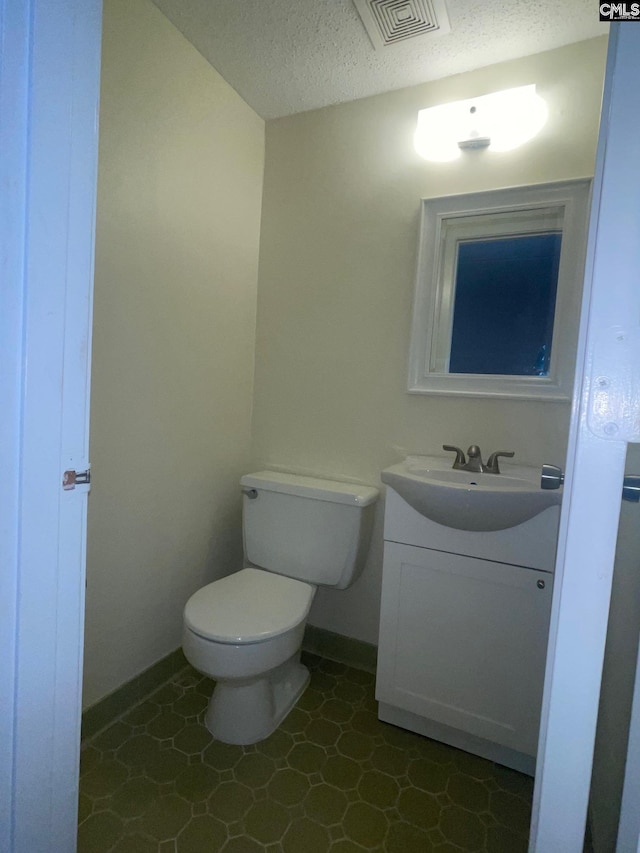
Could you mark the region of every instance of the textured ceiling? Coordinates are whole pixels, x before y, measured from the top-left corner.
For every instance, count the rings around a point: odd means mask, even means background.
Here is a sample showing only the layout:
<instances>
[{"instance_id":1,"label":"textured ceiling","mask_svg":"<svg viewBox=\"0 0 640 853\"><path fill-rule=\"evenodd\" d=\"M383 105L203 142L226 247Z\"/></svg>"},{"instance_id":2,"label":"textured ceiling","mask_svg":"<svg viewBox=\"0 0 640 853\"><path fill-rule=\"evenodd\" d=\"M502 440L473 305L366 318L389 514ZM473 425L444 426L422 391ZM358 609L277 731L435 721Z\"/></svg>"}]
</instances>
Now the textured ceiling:
<instances>
[{"instance_id":1,"label":"textured ceiling","mask_svg":"<svg viewBox=\"0 0 640 853\"><path fill-rule=\"evenodd\" d=\"M414 85L606 34L609 26L598 21L598 5L590 0L448 0L447 5L451 28L449 35L434 35L375 51L351 0L154 0L155 4L261 117L269 119Z\"/></svg>"}]
</instances>

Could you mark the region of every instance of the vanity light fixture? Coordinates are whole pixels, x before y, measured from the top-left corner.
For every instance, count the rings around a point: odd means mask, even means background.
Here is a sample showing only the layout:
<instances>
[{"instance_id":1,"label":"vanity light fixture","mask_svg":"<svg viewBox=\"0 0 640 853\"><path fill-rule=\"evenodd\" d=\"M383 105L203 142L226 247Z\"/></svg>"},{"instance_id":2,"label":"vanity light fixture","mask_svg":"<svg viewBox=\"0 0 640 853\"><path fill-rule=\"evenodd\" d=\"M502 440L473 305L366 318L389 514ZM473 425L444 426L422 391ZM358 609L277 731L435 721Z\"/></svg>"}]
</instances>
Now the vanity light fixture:
<instances>
[{"instance_id":1,"label":"vanity light fixture","mask_svg":"<svg viewBox=\"0 0 640 853\"><path fill-rule=\"evenodd\" d=\"M476 98L462 100L429 108L419 111L414 143L416 151L425 159L438 162L446 162L459 158L462 149L487 148L492 151L502 152L512 150L534 137L545 124L547 117L547 106L543 98L537 94L535 83L494 93Z\"/></svg>"}]
</instances>

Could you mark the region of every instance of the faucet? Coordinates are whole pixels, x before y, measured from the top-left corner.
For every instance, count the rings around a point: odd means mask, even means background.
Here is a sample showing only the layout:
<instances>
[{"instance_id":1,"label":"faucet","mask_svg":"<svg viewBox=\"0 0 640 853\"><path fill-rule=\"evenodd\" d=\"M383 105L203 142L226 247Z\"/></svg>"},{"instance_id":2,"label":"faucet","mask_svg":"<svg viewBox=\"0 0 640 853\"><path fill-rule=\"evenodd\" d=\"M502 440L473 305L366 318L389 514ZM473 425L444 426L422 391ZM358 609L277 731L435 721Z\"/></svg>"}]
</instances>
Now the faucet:
<instances>
[{"instance_id":1,"label":"faucet","mask_svg":"<svg viewBox=\"0 0 640 853\"><path fill-rule=\"evenodd\" d=\"M468 460L466 464L462 469L473 472L482 473L484 469L480 447L476 445L471 445L468 449L467 454Z\"/></svg>"},{"instance_id":2,"label":"faucet","mask_svg":"<svg viewBox=\"0 0 640 853\"><path fill-rule=\"evenodd\" d=\"M468 462L463 451L459 447L448 445L443 445L444 450L455 452L456 456L453 466L454 469L476 472L483 472L483 466L480 448L476 445L471 445L468 449Z\"/></svg>"},{"instance_id":3,"label":"faucet","mask_svg":"<svg viewBox=\"0 0 640 853\"><path fill-rule=\"evenodd\" d=\"M511 458L515 455L513 451L509 452L497 451L492 453L483 469L484 473L500 474L498 462L498 458L501 457Z\"/></svg>"},{"instance_id":4,"label":"faucet","mask_svg":"<svg viewBox=\"0 0 640 853\"><path fill-rule=\"evenodd\" d=\"M500 474L498 461L499 457L514 457L514 452L497 451L491 454L486 464L482 463L482 457L480 448L476 445L471 445L468 449L467 453L468 461L463 451L459 447L448 445L443 445L444 450L457 453L453 465L454 469L480 473Z\"/></svg>"},{"instance_id":5,"label":"faucet","mask_svg":"<svg viewBox=\"0 0 640 853\"><path fill-rule=\"evenodd\" d=\"M464 469L466 464L466 460L464 452L459 448L455 446L447 445L442 445L443 450L447 451L456 452L456 457L453 464L453 469Z\"/></svg>"}]
</instances>

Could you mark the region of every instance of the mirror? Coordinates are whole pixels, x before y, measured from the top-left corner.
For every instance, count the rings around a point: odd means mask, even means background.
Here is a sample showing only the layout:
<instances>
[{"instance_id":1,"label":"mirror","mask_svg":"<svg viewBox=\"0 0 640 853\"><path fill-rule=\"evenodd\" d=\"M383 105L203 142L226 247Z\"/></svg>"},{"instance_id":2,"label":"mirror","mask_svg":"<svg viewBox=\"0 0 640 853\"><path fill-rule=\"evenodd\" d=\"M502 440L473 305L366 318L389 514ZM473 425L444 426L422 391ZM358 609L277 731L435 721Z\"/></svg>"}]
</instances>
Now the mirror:
<instances>
[{"instance_id":1,"label":"mirror","mask_svg":"<svg viewBox=\"0 0 640 853\"><path fill-rule=\"evenodd\" d=\"M590 180L573 181L434 199L423 199L410 352L409 392L569 401L571 395L585 250Z\"/></svg>"}]
</instances>

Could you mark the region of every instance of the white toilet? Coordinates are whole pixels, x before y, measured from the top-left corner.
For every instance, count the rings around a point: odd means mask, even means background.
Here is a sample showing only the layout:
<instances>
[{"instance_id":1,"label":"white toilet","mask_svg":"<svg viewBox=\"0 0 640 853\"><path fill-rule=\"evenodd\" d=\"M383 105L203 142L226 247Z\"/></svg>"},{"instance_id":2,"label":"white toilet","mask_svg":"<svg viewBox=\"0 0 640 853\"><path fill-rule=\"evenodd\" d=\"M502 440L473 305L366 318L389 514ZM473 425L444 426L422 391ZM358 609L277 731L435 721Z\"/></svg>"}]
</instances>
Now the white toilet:
<instances>
[{"instance_id":1,"label":"white toilet","mask_svg":"<svg viewBox=\"0 0 640 853\"><path fill-rule=\"evenodd\" d=\"M221 742L250 745L269 736L293 707L307 685L310 673L299 661L305 624L317 585L346 589L359 575L365 562L377 493L376 488L283 473L266 471L242 476L244 548L248 567L199 589L187 602L184 612L183 651L193 667L217 681L206 715L206 727Z\"/></svg>"}]
</instances>

